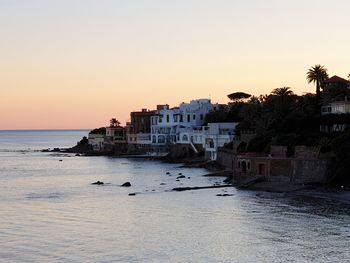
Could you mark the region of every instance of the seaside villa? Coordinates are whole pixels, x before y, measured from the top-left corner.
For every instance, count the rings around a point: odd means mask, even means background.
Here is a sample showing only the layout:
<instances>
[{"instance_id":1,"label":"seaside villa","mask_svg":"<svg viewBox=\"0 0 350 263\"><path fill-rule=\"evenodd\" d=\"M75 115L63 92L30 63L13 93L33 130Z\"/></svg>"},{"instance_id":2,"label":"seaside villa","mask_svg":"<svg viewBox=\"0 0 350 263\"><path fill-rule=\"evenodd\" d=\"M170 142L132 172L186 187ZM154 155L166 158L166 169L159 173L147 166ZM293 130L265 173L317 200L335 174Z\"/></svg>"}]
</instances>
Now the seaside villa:
<instances>
[{"instance_id":1,"label":"seaside villa","mask_svg":"<svg viewBox=\"0 0 350 263\"><path fill-rule=\"evenodd\" d=\"M190 103L181 103L178 107L170 108L168 104L162 105L158 105L156 110L143 109L140 111L135 111L130 113L131 121L127 123L125 127L117 126L112 126L106 127L106 134L89 134L89 143L93 151L99 151L110 150L114 148L126 149L126 153L139 154L146 154L147 152L153 155L164 155L170 151L171 146L176 145L180 147L189 147L194 153L204 152L206 159L216 160L218 148L223 146L234 138L234 133L237 123L209 123L205 125L205 117L209 112L217 110L219 105L211 103L210 99L199 99L190 101Z\"/></svg>"}]
</instances>

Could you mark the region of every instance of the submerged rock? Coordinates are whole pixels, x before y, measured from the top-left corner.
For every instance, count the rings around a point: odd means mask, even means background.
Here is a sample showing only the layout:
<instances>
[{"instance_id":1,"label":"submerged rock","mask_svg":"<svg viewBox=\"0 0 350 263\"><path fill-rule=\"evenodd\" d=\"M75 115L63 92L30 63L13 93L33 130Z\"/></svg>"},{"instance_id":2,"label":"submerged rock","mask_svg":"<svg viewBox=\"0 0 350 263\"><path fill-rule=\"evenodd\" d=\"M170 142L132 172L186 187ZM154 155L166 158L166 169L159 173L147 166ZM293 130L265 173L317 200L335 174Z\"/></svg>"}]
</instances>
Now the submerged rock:
<instances>
[{"instance_id":1,"label":"submerged rock","mask_svg":"<svg viewBox=\"0 0 350 263\"><path fill-rule=\"evenodd\" d=\"M125 183L120 186L123 187L130 187L131 185L131 183L129 182L125 182Z\"/></svg>"},{"instance_id":2,"label":"submerged rock","mask_svg":"<svg viewBox=\"0 0 350 263\"><path fill-rule=\"evenodd\" d=\"M217 194L216 196L224 197L227 196L233 196L233 194Z\"/></svg>"},{"instance_id":3,"label":"submerged rock","mask_svg":"<svg viewBox=\"0 0 350 263\"><path fill-rule=\"evenodd\" d=\"M137 194L135 193L130 193L127 195L131 196L135 196Z\"/></svg>"},{"instance_id":4,"label":"submerged rock","mask_svg":"<svg viewBox=\"0 0 350 263\"><path fill-rule=\"evenodd\" d=\"M170 172L166 172L166 175L170 175Z\"/></svg>"},{"instance_id":5,"label":"submerged rock","mask_svg":"<svg viewBox=\"0 0 350 263\"><path fill-rule=\"evenodd\" d=\"M160 183L160 185L166 185L166 183Z\"/></svg>"},{"instance_id":6,"label":"submerged rock","mask_svg":"<svg viewBox=\"0 0 350 263\"><path fill-rule=\"evenodd\" d=\"M181 175L177 177L177 179L186 178L184 175Z\"/></svg>"},{"instance_id":7,"label":"submerged rock","mask_svg":"<svg viewBox=\"0 0 350 263\"><path fill-rule=\"evenodd\" d=\"M105 183L101 181L97 181L93 183L90 184L95 185L102 185Z\"/></svg>"}]
</instances>

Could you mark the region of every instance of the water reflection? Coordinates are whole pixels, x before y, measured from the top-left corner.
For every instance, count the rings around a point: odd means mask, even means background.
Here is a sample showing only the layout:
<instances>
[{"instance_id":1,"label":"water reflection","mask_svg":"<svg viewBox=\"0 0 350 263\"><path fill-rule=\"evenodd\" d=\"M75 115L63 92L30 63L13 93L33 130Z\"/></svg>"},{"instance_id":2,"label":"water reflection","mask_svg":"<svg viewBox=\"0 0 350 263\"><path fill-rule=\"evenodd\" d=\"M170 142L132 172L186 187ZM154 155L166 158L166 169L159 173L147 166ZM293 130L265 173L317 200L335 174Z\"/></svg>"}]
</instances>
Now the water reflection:
<instances>
[{"instance_id":1,"label":"water reflection","mask_svg":"<svg viewBox=\"0 0 350 263\"><path fill-rule=\"evenodd\" d=\"M167 190L180 186L197 186L210 185L223 179L199 176L206 170L181 168L176 165L142 160L122 159L98 157L53 156L47 153L27 153L24 158L20 153L0 153L2 159L0 173L0 205L1 209L0 226L0 260L11 262L346 262L350 260L349 249L349 235L350 209L348 204L329 198L320 199L309 195L289 195L240 191L233 188L200 190L183 192L172 192ZM168 176L166 172L176 175L181 172L186 178L176 182L176 176ZM111 184L102 186L90 185L98 180ZM132 185L129 189L119 186L129 180ZM222 197L215 196L223 193L233 195ZM127 196L131 192L140 192L135 196ZM57 162L60 157L64 162Z\"/></svg>"}]
</instances>

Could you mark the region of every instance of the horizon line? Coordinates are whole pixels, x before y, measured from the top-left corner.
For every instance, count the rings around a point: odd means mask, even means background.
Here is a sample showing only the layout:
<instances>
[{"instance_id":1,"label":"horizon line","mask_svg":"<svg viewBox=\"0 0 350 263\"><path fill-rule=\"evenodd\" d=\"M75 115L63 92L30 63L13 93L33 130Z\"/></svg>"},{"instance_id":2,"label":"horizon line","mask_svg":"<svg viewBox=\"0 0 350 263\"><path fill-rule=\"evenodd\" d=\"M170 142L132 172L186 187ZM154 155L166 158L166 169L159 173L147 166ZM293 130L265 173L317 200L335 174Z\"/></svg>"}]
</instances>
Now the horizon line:
<instances>
[{"instance_id":1,"label":"horizon line","mask_svg":"<svg viewBox=\"0 0 350 263\"><path fill-rule=\"evenodd\" d=\"M93 130L90 128L60 128L54 129L56 128L49 129L45 128L31 129L22 128L24 129L0 129L0 131L86 131Z\"/></svg>"}]
</instances>

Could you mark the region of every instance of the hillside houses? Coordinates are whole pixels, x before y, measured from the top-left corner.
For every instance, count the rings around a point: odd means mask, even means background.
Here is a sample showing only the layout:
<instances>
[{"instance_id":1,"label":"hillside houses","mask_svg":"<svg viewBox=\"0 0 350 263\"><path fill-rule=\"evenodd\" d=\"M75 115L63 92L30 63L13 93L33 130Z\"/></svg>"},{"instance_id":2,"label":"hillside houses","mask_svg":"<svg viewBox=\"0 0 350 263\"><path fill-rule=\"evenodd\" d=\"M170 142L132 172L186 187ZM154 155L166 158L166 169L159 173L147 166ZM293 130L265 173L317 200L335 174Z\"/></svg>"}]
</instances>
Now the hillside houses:
<instances>
[{"instance_id":1,"label":"hillside houses","mask_svg":"<svg viewBox=\"0 0 350 263\"><path fill-rule=\"evenodd\" d=\"M213 103L208 99L193 100L188 103L181 103L179 106L171 108L167 104L163 105L157 105L156 110L141 109L141 111L131 112L130 117L131 119L124 128L118 125L106 127L106 134L97 134L91 133L89 136L89 144L94 151L103 151L112 147L120 149L124 149L125 153L142 154L165 154L169 152L172 145L186 145L191 147L195 153L204 152L207 159L215 160L217 149L233 139L236 123L205 123L205 116L210 112L214 111L218 108L218 104Z\"/></svg>"}]
</instances>

